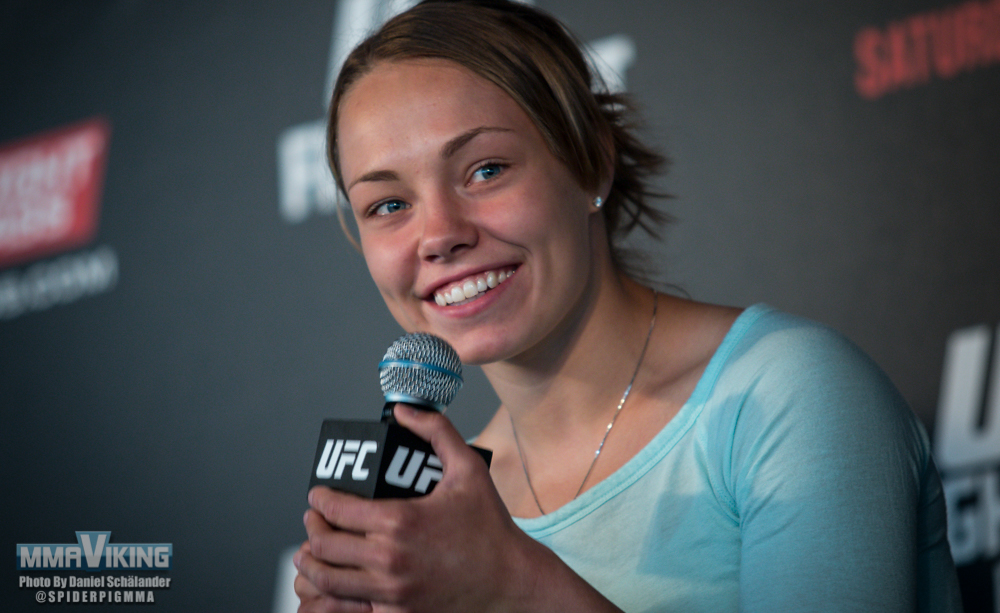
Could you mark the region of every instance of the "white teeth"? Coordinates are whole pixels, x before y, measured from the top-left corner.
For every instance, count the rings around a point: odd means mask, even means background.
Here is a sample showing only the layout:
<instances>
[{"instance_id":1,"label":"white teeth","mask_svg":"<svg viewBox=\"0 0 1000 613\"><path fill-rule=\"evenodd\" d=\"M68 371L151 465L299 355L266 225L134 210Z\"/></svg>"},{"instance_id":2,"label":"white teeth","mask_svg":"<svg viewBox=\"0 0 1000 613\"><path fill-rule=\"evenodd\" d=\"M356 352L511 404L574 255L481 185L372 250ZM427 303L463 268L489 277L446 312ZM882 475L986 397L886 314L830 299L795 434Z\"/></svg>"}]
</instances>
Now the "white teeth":
<instances>
[{"instance_id":1,"label":"white teeth","mask_svg":"<svg viewBox=\"0 0 1000 613\"><path fill-rule=\"evenodd\" d=\"M448 290L434 294L434 301L440 306L445 306L466 301L497 286L502 283L513 275L513 271L489 271L485 276L467 280L459 286L455 286Z\"/></svg>"}]
</instances>

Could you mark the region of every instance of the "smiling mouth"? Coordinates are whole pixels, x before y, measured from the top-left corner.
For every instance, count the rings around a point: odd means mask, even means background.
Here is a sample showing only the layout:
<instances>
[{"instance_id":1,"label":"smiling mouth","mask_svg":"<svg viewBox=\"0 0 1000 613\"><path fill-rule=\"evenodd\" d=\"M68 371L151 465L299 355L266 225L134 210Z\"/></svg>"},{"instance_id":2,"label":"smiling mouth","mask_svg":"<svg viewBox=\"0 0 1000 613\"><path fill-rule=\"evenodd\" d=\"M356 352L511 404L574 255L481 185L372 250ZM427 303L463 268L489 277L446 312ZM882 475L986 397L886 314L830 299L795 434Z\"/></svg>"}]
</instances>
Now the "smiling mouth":
<instances>
[{"instance_id":1,"label":"smiling mouth","mask_svg":"<svg viewBox=\"0 0 1000 613\"><path fill-rule=\"evenodd\" d=\"M434 300L440 306L456 306L470 302L506 281L514 274L516 269L491 271L472 276L444 287L434 293Z\"/></svg>"}]
</instances>

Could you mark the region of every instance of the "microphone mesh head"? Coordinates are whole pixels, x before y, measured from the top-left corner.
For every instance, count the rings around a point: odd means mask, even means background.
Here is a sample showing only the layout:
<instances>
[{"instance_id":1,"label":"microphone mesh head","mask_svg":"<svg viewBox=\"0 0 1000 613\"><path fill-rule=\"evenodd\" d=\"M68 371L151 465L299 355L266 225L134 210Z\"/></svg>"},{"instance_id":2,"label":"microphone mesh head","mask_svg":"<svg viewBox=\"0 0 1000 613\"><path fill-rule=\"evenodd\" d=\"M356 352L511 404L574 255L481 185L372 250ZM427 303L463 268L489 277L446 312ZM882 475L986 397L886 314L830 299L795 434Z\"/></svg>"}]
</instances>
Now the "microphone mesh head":
<instances>
[{"instance_id":1,"label":"microphone mesh head","mask_svg":"<svg viewBox=\"0 0 1000 613\"><path fill-rule=\"evenodd\" d=\"M399 338L388 348L382 361L379 365L381 387L387 402L406 402L432 406L441 412L451 402L462 385L462 366L457 352L443 339L427 333L410 333Z\"/></svg>"}]
</instances>

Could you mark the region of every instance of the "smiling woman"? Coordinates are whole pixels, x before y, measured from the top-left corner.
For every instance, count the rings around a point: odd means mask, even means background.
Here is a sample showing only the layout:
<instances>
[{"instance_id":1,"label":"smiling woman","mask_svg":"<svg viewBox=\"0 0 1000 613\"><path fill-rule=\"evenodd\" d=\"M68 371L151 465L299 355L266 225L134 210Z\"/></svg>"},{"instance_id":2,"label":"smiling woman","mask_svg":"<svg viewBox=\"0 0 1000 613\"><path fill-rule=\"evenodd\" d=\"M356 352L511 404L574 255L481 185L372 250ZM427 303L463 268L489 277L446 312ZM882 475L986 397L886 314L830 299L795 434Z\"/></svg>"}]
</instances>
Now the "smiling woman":
<instances>
[{"instance_id":1,"label":"smiling woman","mask_svg":"<svg viewBox=\"0 0 1000 613\"><path fill-rule=\"evenodd\" d=\"M504 3L494 3L493 10L476 9L461 3L429 3L408 14L408 18L390 20L376 36L366 40L347 58L341 70L330 107L328 153L338 186L347 193L340 166L342 155L337 143L342 98L357 80L382 61L436 58L459 64L502 90L527 114L554 155L561 160L581 185L594 189L601 180L611 179L610 194L603 200L607 231L614 245L638 226L651 233L670 218L647 201L659 195L650 190L647 179L660 174L666 159L634 137L627 120L633 107L626 95L608 93L592 74L572 35L558 21L541 17L538 12L517 2L498 10ZM616 264L636 276L642 271L630 262L624 249L614 246L611 252Z\"/></svg>"},{"instance_id":2,"label":"smiling woman","mask_svg":"<svg viewBox=\"0 0 1000 613\"><path fill-rule=\"evenodd\" d=\"M591 203L607 185L585 190L549 148L527 115L503 90L450 61L435 59L382 61L357 82L340 102L337 137L343 177L370 272L395 318L408 330L431 330L449 340L467 363L489 363L510 358L539 343L567 318L567 311L584 299L584 289L603 273L606 282L615 275L610 264L601 272L594 265L606 260L607 242ZM490 275L498 277L494 288L489 288ZM478 292L480 278L486 291Z\"/></svg>"},{"instance_id":3,"label":"smiling woman","mask_svg":"<svg viewBox=\"0 0 1000 613\"><path fill-rule=\"evenodd\" d=\"M350 204L369 271L393 316L405 330L434 333L452 344L466 363L480 364L502 403L476 443L495 451L489 471L443 416L396 406L397 421L432 443L443 464L443 478L431 494L419 499L367 501L321 487L311 490L305 522L309 538L295 557L302 611L400 610L405 611L608 611L959 610L958 592L945 534L943 499L924 431L884 375L850 343L829 329L756 305L744 310L687 301L643 286L618 247L619 239L637 226L653 230L663 217L649 203L648 179L664 160L637 141L627 124L625 99L597 91L576 43L558 22L532 7L496 0L426 1L389 22L349 56L334 90L329 127L329 152L334 175Z\"/></svg>"}]
</instances>

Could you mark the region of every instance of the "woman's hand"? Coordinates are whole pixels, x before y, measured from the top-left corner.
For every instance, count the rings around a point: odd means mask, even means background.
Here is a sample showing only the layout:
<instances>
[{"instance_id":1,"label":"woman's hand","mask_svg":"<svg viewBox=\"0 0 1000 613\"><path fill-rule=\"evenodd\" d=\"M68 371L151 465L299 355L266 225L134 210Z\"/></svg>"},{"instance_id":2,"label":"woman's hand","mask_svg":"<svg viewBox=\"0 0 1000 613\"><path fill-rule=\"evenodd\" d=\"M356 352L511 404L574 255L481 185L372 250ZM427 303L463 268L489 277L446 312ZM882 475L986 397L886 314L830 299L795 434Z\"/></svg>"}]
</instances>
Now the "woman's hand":
<instances>
[{"instance_id":1,"label":"woman's hand","mask_svg":"<svg viewBox=\"0 0 1000 613\"><path fill-rule=\"evenodd\" d=\"M304 518L308 539L294 558L299 573L294 586L302 602L299 612L364 611L390 611L425 612L511 610L515 602L534 590L538 575L531 572L539 559L559 563L556 557L517 528L493 486L486 463L466 444L444 415L396 405L396 421L431 443L443 466L443 477L430 494L414 499L369 500L318 486L309 492L310 507Z\"/></svg>"}]
</instances>

